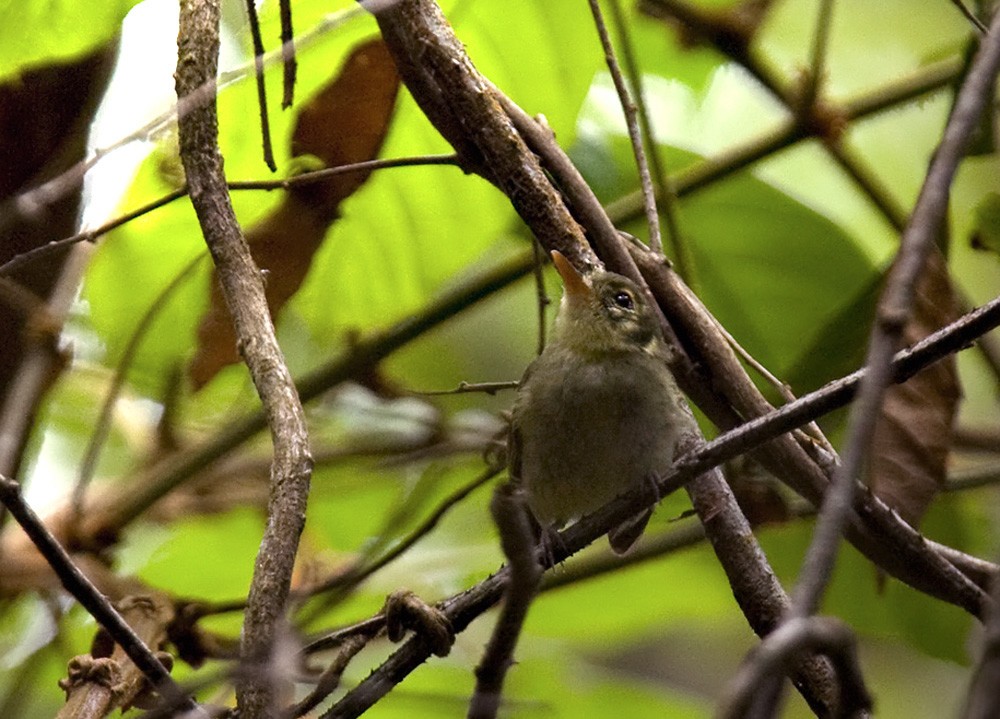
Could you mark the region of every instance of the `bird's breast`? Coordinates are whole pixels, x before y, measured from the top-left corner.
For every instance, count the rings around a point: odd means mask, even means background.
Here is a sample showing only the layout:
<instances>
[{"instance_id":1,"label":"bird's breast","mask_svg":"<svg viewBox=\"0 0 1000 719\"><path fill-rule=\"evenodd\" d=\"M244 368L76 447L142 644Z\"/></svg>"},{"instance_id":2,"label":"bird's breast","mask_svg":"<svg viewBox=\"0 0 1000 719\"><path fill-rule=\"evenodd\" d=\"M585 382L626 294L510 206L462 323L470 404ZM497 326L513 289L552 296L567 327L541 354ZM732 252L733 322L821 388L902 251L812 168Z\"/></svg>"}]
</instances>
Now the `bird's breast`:
<instances>
[{"instance_id":1,"label":"bird's breast","mask_svg":"<svg viewBox=\"0 0 1000 719\"><path fill-rule=\"evenodd\" d=\"M521 480L528 491L529 503L542 523L562 523L596 509L650 475L665 471L672 462L677 423L672 421L675 387L665 367L653 358L635 353L615 360L589 361L575 357L555 357L552 362L537 361L514 409L521 442Z\"/></svg>"}]
</instances>

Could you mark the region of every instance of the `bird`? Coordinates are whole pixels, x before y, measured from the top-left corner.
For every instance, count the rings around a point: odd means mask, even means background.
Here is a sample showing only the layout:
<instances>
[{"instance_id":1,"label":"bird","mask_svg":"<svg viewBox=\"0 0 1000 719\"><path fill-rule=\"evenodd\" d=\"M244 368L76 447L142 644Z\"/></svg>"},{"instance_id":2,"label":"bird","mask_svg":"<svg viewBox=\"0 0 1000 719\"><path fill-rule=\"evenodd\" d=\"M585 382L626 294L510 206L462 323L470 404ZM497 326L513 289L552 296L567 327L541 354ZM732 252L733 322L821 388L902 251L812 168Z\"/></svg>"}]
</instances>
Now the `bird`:
<instances>
[{"instance_id":1,"label":"bird","mask_svg":"<svg viewBox=\"0 0 1000 719\"><path fill-rule=\"evenodd\" d=\"M636 284L624 276L600 268L581 275L564 255L554 250L550 257L565 286L549 343L524 372L513 404L508 439L508 468L512 483L524 492L527 506L543 532L563 526L600 507L643 482L652 482L669 469L683 428L693 419L667 364L668 351L660 333L657 317ZM639 539L653 511L649 509L609 530L610 548L622 555Z\"/></svg>"}]
</instances>

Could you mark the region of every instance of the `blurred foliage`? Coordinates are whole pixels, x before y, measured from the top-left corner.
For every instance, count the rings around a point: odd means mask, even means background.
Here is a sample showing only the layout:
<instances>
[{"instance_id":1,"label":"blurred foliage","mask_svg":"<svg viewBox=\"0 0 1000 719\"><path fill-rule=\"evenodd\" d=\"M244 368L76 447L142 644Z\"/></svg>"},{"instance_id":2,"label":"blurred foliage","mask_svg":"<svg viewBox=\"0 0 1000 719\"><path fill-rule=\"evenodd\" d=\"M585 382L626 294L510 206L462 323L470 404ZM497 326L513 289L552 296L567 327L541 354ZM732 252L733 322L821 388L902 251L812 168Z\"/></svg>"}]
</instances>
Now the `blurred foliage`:
<instances>
[{"instance_id":1,"label":"blurred foliage","mask_svg":"<svg viewBox=\"0 0 1000 719\"><path fill-rule=\"evenodd\" d=\"M880 278L897 240L894 230L816 141L810 139L681 199L678 210L683 240L691 246L699 295L737 340L799 393L858 366ZM298 581L315 580L361 557L378 556L406 536L448 495L483 471L478 452L388 460L399 446L413 449L434 438L490 435L511 395L393 398L404 390L452 389L457 383L516 379L533 355L537 332L535 289L526 279L418 338L383 362L376 377L364 378L382 397L355 386L333 390L308 407L317 452L359 449L317 465ZM196 395L174 381L193 352L195 329L207 302L208 261L167 291L184 267L205 251L194 215L184 199L128 223L103 239L87 273L74 329L77 361L41 413L34 443L32 492L58 503L71 483L113 372L147 311L155 317L137 345L94 490L123 494L156 450L156 430L167 401L180 446L194 446L257 407L244 369L228 368ZM754 644L709 547L701 546L543 595L532 610L506 695L511 715L529 717L706 717L733 667L733 657ZM488 183L446 165L379 170L343 206L302 287L278 318L279 339L298 377L355 343L422 311L428 302L529 247L528 235L505 198ZM542 114L605 201L636 190L636 174L586 5L569 0L524 3L456 0L441 3L478 68L531 114ZM844 548L824 611L842 617L860 632L880 718L953 713L968 682L970 618L891 580L881 592L873 568L851 548ZM674 173L776 128L788 113L757 82L711 49L686 46L669 26L631 11L629 20L662 155ZM876 90L943 57L960 56L972 31L951 3L927 0L845 1L836 4L823 90L835 101ZM165 522L136 521L116 550L118 566L160 590L214 602L244 597L263 523L260 488L256 501ZM501 561L487 508L489 485L447 513L434 532L338 602L310 601L300 613L312 631L358 620L378 611L387 592L406 585L432 601L463 589L494 571ZM18 717L51 716L61 701L55 682L70 656L86 651L95 627L79 609L22 595L0 610L0 697L22 696ZM843 139L903 208L912 204L949 109L952 96L944 90L850 125ZM66 30L85 26L105 37L118 26L122 4L83 4L27 2L0 15L0 75L67 53L84 39ZM992 298L1000 285L996 257L971 250L969 236L994 234L996 155L967 160L953 190L950 263L954 277L973 303ZM470 626L448 658L427 663L371 713L380 717L461 716L494 613ZM791 86L807 67L819 0L774 2L753 48ZM227 85L219 96L220 140L230 180L263 178L255 87L247 79ZM974 496L946 495L931 511L924 530L937 540L987 556L997 548L985 489ZM299 102L329 80L353 45L378 33L372 18L358 16L299 45ZM450 151L404 90L381 156L400 157ZM160 137L120 203L123 211L153 200L180 185L175 140ZM765 551L786 584L794 582L812 525L802 521L760 532ZM963 421L996 420L995 385L973 358L962 358ZM295 112L279 110L280 65L266 72L279 173L292 173L288 145ZM232 196L241 223L247 227L274 208L279 193L239 191ZM294 1L295 29L307 32L347 1ZM350 688L390 649L374 644L356 659L344 682ZM687 501L673 496L655 517L650 532L669 532ZM265 44L277 45L276 2L260 7ZM240 623L230 614L212 626L234 637ZM230 21L236 43L249 47L245 26ZM622 225L640 237L645 231L634 217ZM786 715L809 714L797 699ZM264 456L263 438L246 453Z\"/></svg>"}]
</instances>

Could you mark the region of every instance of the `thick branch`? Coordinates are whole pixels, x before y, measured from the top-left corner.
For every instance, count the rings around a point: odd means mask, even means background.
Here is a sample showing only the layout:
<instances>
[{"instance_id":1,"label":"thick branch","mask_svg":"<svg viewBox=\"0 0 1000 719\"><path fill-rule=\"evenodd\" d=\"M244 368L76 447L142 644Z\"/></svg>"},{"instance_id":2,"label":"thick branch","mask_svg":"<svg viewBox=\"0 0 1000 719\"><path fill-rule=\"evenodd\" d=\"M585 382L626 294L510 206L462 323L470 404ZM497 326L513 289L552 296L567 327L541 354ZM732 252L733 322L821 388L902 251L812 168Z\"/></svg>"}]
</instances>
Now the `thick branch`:
<instances>
[{"instance_id":1,"label":"thick branch","mask_svg":"<svg viewBox=\"0 0 1000 719\"><path fill-rule=\"evenodd\" d=\"M268 519L249 594L242 638L242 658L250 665L259 664L270 670L267 662L283 615L300 534L303 528L312 465L303 410L274 334L259 269L255 266L231 205L217 142L218 129L214 96L178 116L178 126L181 158L186 172L191 200L216 267L237 335L241 351L262 402L271 432L274 449ZM176 84L179 102L216 78L219 43L219 5L217 0L186 0L181 3ZM238 704L243 718L274 716L274 687L254 676L238 684Z\"/></svg>"},{"instance_id":2,"label":"thick branch","mask_svg":"<svg viewBox=\"0 0 1000 719\"><path fill-rule=\"evenodd\" d=\"M499 105L492 87L472 64L459 41L436 4L419 0L400 0L382 7L373 7L380 29L405 83L424 112L458 153L464 166L496 184L509 198L515 209L547 249L557 249L579 266L594 263L581 229L567 210L539 164Z\"/></svg>"}]
</instances>

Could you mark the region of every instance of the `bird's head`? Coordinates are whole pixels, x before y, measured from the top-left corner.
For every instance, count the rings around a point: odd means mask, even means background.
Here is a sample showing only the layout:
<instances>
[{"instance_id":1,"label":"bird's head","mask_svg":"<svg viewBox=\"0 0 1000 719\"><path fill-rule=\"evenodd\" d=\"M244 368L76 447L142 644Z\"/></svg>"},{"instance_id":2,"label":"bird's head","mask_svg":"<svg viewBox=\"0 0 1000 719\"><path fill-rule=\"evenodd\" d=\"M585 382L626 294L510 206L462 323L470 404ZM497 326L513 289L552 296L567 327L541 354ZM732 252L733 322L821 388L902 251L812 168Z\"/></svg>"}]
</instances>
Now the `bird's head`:
<instances>
[{"instance_id":1,"label":"bird's head","mask_svg":"<svg viewBox=\"0 0 1000 719\"><path fill-rule=\"evenodd\" d=\"M639 351L652 352L657 338L657 321L643 294L633 282L624 276L603 270L597 270L582 276L563 254L552 251L553 262L563 281L564 291L555 326L555 338L565 346L590 355L597 355Z\"/></svg>"}]
</instances>

